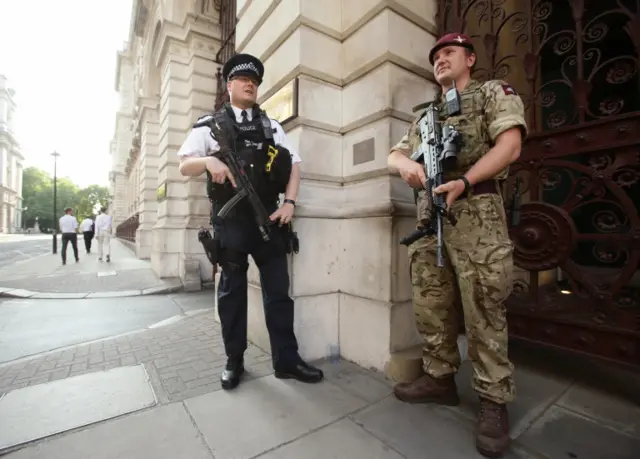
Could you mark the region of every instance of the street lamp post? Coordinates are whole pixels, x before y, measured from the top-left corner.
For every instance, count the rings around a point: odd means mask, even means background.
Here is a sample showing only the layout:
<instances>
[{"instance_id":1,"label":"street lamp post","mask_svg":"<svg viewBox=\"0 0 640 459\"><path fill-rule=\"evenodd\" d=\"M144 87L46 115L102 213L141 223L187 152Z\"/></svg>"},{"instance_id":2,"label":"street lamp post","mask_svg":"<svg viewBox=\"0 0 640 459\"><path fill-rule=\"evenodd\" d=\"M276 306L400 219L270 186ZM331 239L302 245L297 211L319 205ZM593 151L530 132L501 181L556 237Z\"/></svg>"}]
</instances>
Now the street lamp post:
<instances>
[{"instance_id":1,"label":"street lamp post","mask_svg":"<svg viewBox=\"0 0 640 459\"><path fill-rule=\"evenodd\" d=\"M50 155L54 157L54 163L53 186L53 254L57 254L57 231L58 227L57 220L57 210L56 206L57 202L57 158L61 155L55 151Z\"/></svg>"}]
</instances>

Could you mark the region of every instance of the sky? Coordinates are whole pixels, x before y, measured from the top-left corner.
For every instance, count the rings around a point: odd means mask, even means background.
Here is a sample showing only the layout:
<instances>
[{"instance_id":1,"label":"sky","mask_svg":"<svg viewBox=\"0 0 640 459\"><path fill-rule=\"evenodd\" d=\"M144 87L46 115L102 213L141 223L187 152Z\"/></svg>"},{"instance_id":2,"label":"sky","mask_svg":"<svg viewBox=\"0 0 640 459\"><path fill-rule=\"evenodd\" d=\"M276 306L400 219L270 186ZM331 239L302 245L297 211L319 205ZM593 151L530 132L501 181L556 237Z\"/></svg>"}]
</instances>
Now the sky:
<instances>
[{"instance_id":1,"label":"sky","mask_svg":"<svg viewBox=\"0 0 640 459\"><path fill-rule=\"evenodd\" d=\"M66 176L82 188L92 184L108 186L108 174L111 169L110 143L114 135L115 117L119 102L115 86L116 56L128 39L132 0L0 0L0 73L6 76L9 86L17 92L13 99L17 102L15 133L25 159L25 167L37 166L53 174L53 151L60 153L57 162L57 176Z\"/></svg>"}]
</instances>

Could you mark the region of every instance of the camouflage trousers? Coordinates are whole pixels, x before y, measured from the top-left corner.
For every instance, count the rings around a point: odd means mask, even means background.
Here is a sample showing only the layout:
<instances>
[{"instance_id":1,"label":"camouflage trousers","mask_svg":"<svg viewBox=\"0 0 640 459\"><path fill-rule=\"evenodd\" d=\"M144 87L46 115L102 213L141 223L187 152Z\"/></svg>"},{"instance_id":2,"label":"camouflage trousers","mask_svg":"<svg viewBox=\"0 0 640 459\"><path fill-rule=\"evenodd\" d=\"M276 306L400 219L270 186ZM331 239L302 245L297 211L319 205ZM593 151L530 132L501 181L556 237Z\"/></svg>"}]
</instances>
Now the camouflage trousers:
<instances>
[{"instance_id":1,"label":"camouflage trousers","mask_svg":"<svg viewBox=\"0 0 640 459\"><path fill-rule=\"evenodd\" d=\"M442 269L437 266L437 240L435 236L422 239L409 246L414 309L418 330L424 341L423 355L424 371L437 378L456 372L460 364L460 357L457 345L457 336L463 319L468 342L469 356L473 366L473 387L481 395L499 403L512 401L516 393L512 377L513 366L508 357L508 331L504 301L511 292L513 273L513 246L508 234L502 198L494 194L483 194L462 199L454 203L452 210L459 221L454 228L446 221L444 231L445 265ZM461 302L463 318L458 309Z\"/></svg>"}]
</instances>

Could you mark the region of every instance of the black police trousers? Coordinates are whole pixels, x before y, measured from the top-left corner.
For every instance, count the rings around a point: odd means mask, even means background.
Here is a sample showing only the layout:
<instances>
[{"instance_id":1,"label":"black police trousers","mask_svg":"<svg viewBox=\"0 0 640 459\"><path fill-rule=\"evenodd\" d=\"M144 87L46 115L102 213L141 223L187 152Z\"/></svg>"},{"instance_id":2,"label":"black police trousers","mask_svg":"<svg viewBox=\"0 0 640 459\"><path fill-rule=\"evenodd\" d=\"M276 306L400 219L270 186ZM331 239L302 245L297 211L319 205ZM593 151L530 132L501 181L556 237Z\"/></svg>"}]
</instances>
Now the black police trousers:
<instances>
[{"instance_id":1,"label":"black police trousers","mask_svg":"<svg viewBox=\"0 0 640 459\"><path fill-rule=\"evenodd\" d=\"M294 304L288 293L290 285L286 253L285 230L277 224L271 226L271 239L268 243L263 241L252 215L245 212L236 212L235 216L228 216L223 223L213 224L220 242L221 249L220 256L221 275L217 293L219 315L226 354L231 359L239 359L247 348L247 322L248 282L247 277L248 257L250 254L260 271L264 312L269 335L274 368L280 365L294 364L299 362L298 345L294 332Z\"/></svg>"}]
</instances>

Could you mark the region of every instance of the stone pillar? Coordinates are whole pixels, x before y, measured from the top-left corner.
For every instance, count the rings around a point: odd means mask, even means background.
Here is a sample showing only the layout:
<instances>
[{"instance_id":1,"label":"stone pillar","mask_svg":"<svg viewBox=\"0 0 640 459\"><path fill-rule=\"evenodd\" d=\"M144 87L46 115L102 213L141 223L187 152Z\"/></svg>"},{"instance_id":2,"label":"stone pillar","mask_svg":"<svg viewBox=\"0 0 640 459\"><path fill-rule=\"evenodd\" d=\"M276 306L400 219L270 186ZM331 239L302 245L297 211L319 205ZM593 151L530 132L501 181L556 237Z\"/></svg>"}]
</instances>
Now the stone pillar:
<instances>
[{"instance_id":1,"label":"stone pillar","mask_svg":"<svg viewBox=\"0 0 640 459\"><path fill-rule=\"evenodd\" d=\"M300 253L292 257L292 293L296 302L296 328L303 357L310 359L328 356L330 347L338 345L342 356L363 366L384 369L395 352L410 348L419 342L413 318L407 252L397 241L414 228L415 208L411 191L399 178L389 175L386 162L389 148L400 139L413 117L412 106L433 98L435 89L427 52L434 43L436 1L406 2L327 0L283 0L279 2L247 2L239 11L236 40L238 51L254 54L265 62L266 73L260 94L261 103L294 78L298 78L298 117L285 126L291 141L299 150L303 161L303 178L294 225L300 237ZM250 337L262 346L268 346L255 267L250 295Z\"/></svg>"},{"instance_id":2,"label":"stone pillar","mask_svg":"<svg viewBox=\"0 0 640 459\"><path fill-rule=\"evenodd\" d=\"M112 146L113 198L109 211L113 218L113 226L114 230L125 220L129 217L128 188L127 165L133 138L132 126L133 110L133 82L134 70L132 58L128 49L118 54L119 65L116 77L116 88L120 97L120 105L116 117L115 133Z\"/></svg>"},{"instance_id":3,"label":"stone pillar","mask_svg":"<svg viewBox=\"0 0 640 459\"><path fill-rule=\"evenodd\" d=\"M158 186L166 185L166 197L158 203L158 219L153 228L151 260L154 271L162 277L180 277L186 289L201 289L201 280L211 281L212 269L197 238L197 231L202 226L208 226L209 206L205 191L204 177L194 178L183 177L178 170L179 160L177 152L192 125L198 117L212 110L215 97L215 52L219 45L219 30L211 18L188 14L184 25L179 26L172 23L164 23L159 35L163 40L157 45L162 52L158 60L162 73L159 120L158 149Z\"/></svg>"},{"instance_id":4,"label":"stone pillar","mask_svg":"<svg viewBox=\"0 0 640 459\"><path fill-rule=\"evenodd\" d=\"M136 255L142 259L150 259L152 249L152 229L157 220L158 200L156 194L158 186L158 139L159 127L157 111L159 103L158 98L140 98L139 102L140 106L140 149L139 166L140 170L139 185L139 201L138 210L140 214L138 228L136 232Z\"/></svg>"}]
</instances>

